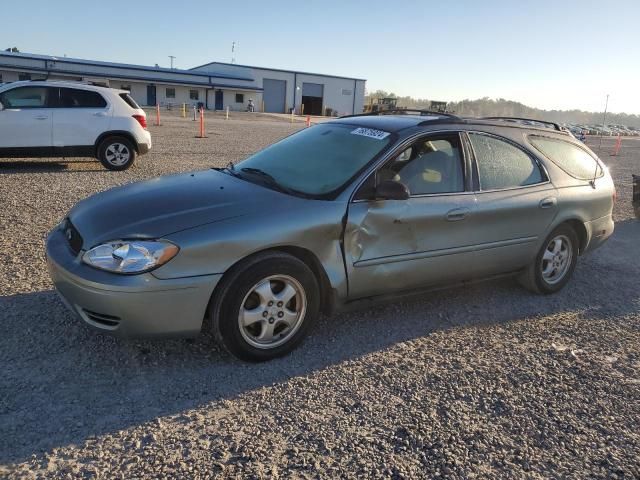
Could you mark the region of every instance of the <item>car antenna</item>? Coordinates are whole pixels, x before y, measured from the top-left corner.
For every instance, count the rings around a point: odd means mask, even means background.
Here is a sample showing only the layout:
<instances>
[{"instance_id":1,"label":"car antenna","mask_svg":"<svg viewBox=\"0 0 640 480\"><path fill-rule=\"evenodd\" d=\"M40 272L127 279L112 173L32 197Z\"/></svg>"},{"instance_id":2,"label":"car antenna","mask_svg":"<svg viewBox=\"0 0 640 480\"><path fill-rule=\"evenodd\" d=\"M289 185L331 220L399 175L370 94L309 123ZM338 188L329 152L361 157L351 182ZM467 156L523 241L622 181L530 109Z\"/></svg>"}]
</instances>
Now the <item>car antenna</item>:
<instances>
[{"instance_id":1,"label":"car antenna","mask_svg":"<svg viewBox=\"0 0 640 480\"><path fill-rule=\"evenodd\" d=\"M593 189L597 188L596 187L596 180L598 172L598 170L600 167L599 163L599 159L595 162L596 164L594 174L594 175L590 182L589 182Z\"/></svg>"}]
</instances>

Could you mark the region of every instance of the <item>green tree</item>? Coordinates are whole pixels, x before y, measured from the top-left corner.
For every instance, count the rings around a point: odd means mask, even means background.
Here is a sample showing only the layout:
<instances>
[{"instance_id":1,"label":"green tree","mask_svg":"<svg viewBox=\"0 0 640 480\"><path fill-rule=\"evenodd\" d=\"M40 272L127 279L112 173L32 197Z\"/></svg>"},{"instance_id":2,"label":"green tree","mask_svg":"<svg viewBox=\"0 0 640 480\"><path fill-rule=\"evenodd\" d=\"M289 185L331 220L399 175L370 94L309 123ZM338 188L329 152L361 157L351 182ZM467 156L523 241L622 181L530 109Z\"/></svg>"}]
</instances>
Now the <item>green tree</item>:
<instances>
[{"instance_id":1,"label":"green tree","mask_svg":"<svg viewBox=\"0 0 640 480\"><path fill-rule=\"evenodd\" d=\"M14 53L18 53L20 52L18 48L14 46L15 47L10 47L6 49L5 50L5 51Z\"/></svg>"}]
</instances>

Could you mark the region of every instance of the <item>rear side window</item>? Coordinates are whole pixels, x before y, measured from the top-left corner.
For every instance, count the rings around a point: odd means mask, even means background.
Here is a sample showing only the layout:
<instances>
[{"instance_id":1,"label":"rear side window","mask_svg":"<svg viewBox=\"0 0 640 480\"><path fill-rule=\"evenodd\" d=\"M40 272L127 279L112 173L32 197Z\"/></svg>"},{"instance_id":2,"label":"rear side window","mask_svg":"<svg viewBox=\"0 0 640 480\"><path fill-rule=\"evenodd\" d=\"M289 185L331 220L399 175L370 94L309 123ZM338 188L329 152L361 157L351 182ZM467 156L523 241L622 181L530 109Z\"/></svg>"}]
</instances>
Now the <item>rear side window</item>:
<instances>
[{"instance_id":1,"label":"rear side window","mask_svg":"<svg viewBox=\"0 0 640 480\"><path fill-rule=\"evenodd\" d=\"M0 101L6 109L31 108L46 108L47 104L47 98L49 89L45 87L21 87L0 93Z\"/></svg>"},{"instance_id":2,"label":"rear side window","mask_svg":"<svg viewBox=\"0 0 640 480\"><path fill-rule=\"evenodd\" d=\"M480 186L481 190L492 190L518 187L537 184L546 180L541 171L536 161L524 151L508 142L489 135L470 133L469 137L474 151L478 166Z\"/></svg>"},{"instance_id":3,"label":"rear side window","mask_svg":"<svg viewBox=\"0 0 640 480\"><path fill-rule=\"evenodd\" d=\"M60 91L59 104L60 108L105 108L108 104L103 97L98 92L78 89L66 88L61 88Z\"/></svg>"},{"instance_id":4,"label":"rear side window","mask_svg":"<svg viewBox=\"0 0 640 480\"><path fill-rule=\"evenodd\" d=\"M573 144L563 140L539 136L530 136L529 141L533 146L567 173L575 178L583 180L589 180L603 175L602 169L596 159L585 150Z\"/></svg>"},{"instance_id":5,"label":"rear side window","mask_svg":"<svg viewBox=\"0 0 640 480\"><path fill-rule=\"evenodd\" d=\"M139 106L131 96L130 94L126 93L122 93L119 95L131 108L135 109L139 109L140 107Z\"/></svg>"}]
</instances>

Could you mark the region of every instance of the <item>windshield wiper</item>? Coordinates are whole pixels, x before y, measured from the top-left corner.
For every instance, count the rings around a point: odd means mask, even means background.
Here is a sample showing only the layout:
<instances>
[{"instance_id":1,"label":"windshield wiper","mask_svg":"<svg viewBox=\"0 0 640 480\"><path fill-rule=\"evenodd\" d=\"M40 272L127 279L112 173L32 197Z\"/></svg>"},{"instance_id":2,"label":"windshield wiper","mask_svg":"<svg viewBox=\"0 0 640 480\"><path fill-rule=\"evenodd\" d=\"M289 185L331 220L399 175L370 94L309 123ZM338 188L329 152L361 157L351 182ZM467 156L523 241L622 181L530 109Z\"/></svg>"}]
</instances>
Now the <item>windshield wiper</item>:
<instances>
[{"instance_id":1,"label":"windshield wiper","mask_svg":"<svg viewBox=\"0 0 640 480\"><path fill-rule=\"evenodd\" d=\"M239 175L235 168L235 164L231 161L223 168L218 169L223 172L227 173L233 176L238 177Z\"/></svg>"},{"instance_id":2,"label":"windshield wiper","mask_svg":"<svg viewBox=\"0 0 640 480\"><path fill-rule=\"evenodd\" d=\"M281 185L277 181L273 176L266 172L260 169L251 167L245 167L240 170L245 173L252 174L259 177L265 181L268 185L284 193L300 196L305 194L303 192L299 192L295 190Z\"/></svg>"}]
</instances>

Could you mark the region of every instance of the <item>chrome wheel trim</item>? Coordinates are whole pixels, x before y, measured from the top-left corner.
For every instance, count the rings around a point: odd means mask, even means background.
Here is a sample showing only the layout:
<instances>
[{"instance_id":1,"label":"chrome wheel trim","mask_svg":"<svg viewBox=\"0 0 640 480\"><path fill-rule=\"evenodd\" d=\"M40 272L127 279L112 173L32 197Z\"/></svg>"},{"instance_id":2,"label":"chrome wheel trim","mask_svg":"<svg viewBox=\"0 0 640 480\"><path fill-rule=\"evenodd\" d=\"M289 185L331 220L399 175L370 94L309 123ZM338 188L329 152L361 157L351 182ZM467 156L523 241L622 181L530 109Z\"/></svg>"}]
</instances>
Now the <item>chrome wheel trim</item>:
<instances>
[{"instance_id":1,"label":"chrome wheel trim","mask_svg":"<svg viewBox=\"0 0 640 480\"><path fill-rule=\"evenodd\" d=\"M295 278L285 275L273 275L263 279L254 285L245 296L241 304L238 319L239 329L245 341L255 348L264 349L270 349L275 348L285 343L293 337L302 324L306 313L307 303L306 295L303 287Z\"/></svg>"},{"instance_id":2,"label":"chrome wheel trim","mask_svg":"<svg viewBox=\"0 0 640 480\"><path fill-rule=\"evenodd\" d=\"M552 239L547 245L544 252L540 266L543 280L550 285L556 284L564 278L570 267L572 262L572 244L568 237L564 235L558 235Z\"/></svg>"},{"instance_id":3,"label":"chrome wheel trim","mask_svg":"<svg viewBox=\"0 0 640 480\"><path fill-rule=\"evenodd\" d=\"M105 153L105 157L108 163L114 166L121 166L125 164L129 161L131 154L129 148L125 145L121 143L111 143L106 149Z\"/></svg>"}]
</instances>

